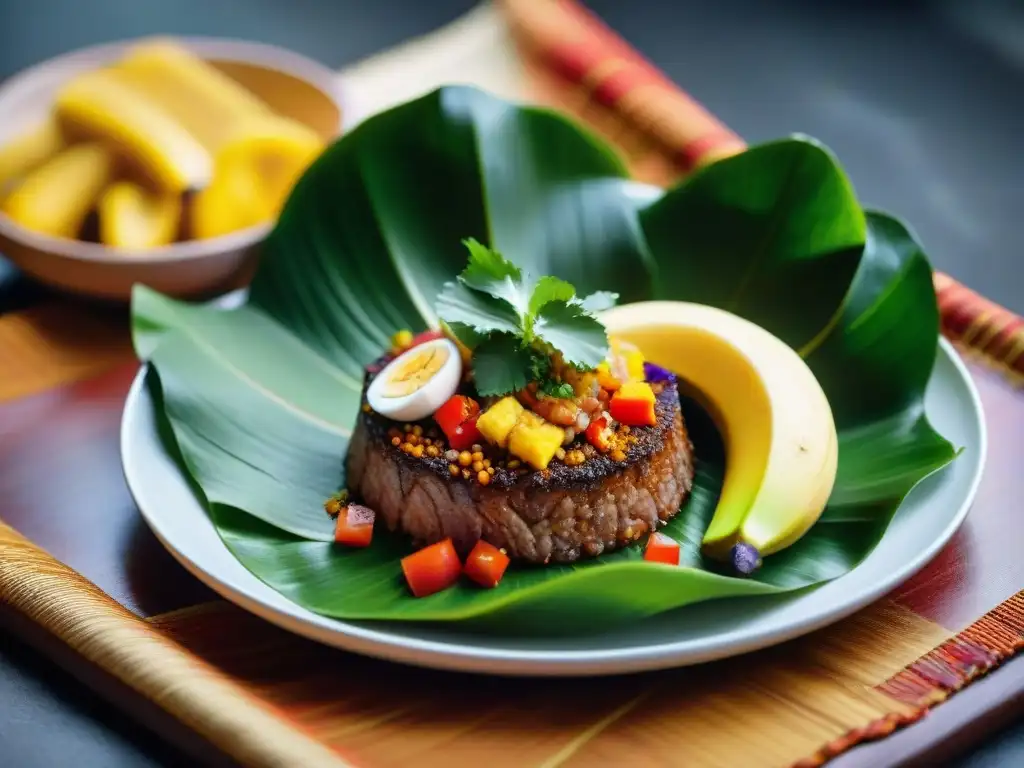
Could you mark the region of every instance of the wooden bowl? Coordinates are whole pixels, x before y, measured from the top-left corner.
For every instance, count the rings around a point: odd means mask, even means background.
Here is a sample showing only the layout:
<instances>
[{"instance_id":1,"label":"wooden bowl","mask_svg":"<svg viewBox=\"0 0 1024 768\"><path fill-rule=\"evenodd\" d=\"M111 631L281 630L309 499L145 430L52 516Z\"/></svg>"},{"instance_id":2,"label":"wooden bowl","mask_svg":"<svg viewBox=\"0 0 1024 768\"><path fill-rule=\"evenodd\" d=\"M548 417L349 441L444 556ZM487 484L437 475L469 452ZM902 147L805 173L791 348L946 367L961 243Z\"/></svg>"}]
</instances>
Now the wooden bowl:
<instances>
[{"instance_id":1,"label":"wooden bowl","mask_svg":"<svg viewBox=\"0 0 1024 768\"><path fill-rule=\"evenodd\" d=\"M125 251L92 242L57 238L30 231L0 212L0 251L29 275L58 289L102 299L127 301L136 282L177 297L190 298L215 295L245 282L257 258L259 247L272 227L270 223L244 229L216 238L185 241L143 251ZM177 41L246 86L278 112L308 125L330 141L342 131L342 106L336 74L328 68L297 53L266 44L208 37L175 37ZM59 88L75 74L115 62L141 38L85 48L45 61L20 73L0 86L0 143L7 141L46 115Z\"/></svg>"}]
</instances>

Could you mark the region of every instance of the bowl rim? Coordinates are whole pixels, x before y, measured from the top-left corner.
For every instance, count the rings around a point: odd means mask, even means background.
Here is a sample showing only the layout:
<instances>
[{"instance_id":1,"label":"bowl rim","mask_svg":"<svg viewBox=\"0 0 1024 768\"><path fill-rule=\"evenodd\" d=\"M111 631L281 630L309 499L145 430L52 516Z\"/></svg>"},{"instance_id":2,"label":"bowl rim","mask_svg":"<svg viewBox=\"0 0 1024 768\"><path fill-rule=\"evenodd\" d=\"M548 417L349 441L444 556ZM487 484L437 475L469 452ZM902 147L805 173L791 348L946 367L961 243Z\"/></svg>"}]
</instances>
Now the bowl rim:
<instances>
[{"instance_id":1,"label":"bowl rim","mask_svg":"<svg viewBox=\"0 0 1024 768\"><path fill-rule=\"evenodd\" d=\"M198 35L150 34L116 40L78 48L33 64L0 83L0 104L31 88L38 77L55 69L65 69L72 74L78 61L112 58L127 48L147 41L172 40L180 43L206 58L250 64L281 72L308 83L330 99L338 109L339 120L332 138L336 138L343 133L345 105L337 72L324 64L296 51L273 44L243 39ZM265 239L273 228L273 222L263 223L213 238L189 240L142 250L128 249L37 233L21 226L0 210L0 237L50 256L84 262L117 265L164 264L188 261L246 248Z\"/></svg>"}]
</instances>

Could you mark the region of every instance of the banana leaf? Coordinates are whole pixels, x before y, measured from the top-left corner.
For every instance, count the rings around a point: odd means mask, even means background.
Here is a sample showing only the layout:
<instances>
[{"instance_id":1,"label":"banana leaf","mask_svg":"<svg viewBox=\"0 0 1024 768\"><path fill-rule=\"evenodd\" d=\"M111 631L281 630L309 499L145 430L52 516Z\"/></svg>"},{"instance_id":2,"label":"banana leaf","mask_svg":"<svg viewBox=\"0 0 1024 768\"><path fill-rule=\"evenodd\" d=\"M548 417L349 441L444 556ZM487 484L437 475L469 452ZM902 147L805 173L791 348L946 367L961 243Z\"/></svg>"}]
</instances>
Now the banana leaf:
<instances>
[{"instance_id":1,"label":"banana leaf","mask_svg":"<svg viewBox=\"0 0 1024 768\"><path fill-rule=\"evenodd\" d=\"M835 156L820 143L804 135L779 139L711 164L667 192L633 183L613 150L560 114L506 102L471 87L446 87L369 119L326 150L297 183L265 248L247 302L233 310L186 304L137 286L132 305L136 353L151 366L148 379L167 449L178 461L230 551L262 581L309 610L348 620L462 621L497 631L591 631L709 599L800 590L842 576L875 548L904 497L920 480L955 459L956 449L929 425L922 401L938 348L938 314L927 257L907 226L885 213L864 211ZM537 274L553 274L573 282L580 294L615 289L625 301L674 298L719 306L758 323L802 353L828 395L840 434L836 485L821 519L794 546L771 556L752 577L738 578L702 558L699 544L716 506L724 470L722 439L696 403L683 402L696 450L695 490L665 532L684 545L679 567L645 562L639 545L575 564L511 568L497 588L488 591L462 584L420 600L409 595L397 561L412 550L403 537L378 533L369 549L337 547L322 502L344 485L344 454L356 415L364 366L381 354L395 330L436 327L432 305L442 283L462 270L467 236L488 244Z\"/></svg>"}]
</instances>

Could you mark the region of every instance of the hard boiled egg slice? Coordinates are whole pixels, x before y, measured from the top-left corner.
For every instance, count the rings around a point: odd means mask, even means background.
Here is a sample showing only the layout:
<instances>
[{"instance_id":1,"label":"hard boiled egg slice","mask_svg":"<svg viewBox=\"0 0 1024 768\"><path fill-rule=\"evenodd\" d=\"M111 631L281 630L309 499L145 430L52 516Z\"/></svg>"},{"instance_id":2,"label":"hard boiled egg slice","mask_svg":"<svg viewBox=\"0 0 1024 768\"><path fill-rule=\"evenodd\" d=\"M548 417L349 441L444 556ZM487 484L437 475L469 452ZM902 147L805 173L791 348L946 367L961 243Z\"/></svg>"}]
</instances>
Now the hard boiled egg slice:
<instances>
[{"instance_id":1,"label":"hard boiled egg slice","mask_svg":"<svg viewBox=\"0 0 1024 768\"><path fill-rule=\"evenodd\" d=\"M440 338L417 345L401 354L380 371L367 390L367 401L371 409L383 416L396 421L416 421L431 415L455 393L462 377L462 363L458 348L448 338Z\"/></svg>"}]
</instances>

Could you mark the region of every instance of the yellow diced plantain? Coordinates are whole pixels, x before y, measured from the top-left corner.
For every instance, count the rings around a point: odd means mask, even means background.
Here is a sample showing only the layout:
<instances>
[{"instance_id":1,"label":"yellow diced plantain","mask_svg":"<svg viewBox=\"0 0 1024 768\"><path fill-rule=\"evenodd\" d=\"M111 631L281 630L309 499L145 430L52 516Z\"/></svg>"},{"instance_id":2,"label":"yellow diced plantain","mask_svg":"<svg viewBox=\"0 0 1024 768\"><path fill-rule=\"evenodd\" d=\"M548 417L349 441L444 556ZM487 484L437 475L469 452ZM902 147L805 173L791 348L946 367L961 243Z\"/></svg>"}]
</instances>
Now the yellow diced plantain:
<instances>
[{"instance_id":1,"label":"yellow diced plantain","mask_svg":"<svg viewBox=\"0 0 1024 768\"><path fill-rule=\"evenodd\" d=\"M181 196L173 193L152 193L131 182L121 181L110 186L103 194L98 205L100 241L106 245L132 249L144 249L166 245L174 241L178 230L182 207Z\"/></svg>"},{"instance_id":2,"label":"yellow diced plantain","mask_svg":"<svg viewBox=\"0 0 1024 768\"><path fill-rule=\"evenodd\" d=\"M152 100L144 91L122 82L110 68L88 71L72 79L56 96L55 109L59 120L72 134L103 142L113 149L126 155L161 188L178 193L205 186L209 182L212 171L212 157L204 146L185 128Z\"/></svg>"},{"instance_id":3,"label":"yellow diced plantain","mask_svg":"<svg viewBox=\"0 0 1024 768\"><path fill-rule=\"evenodd\" d=\"M510 453L525 461L533 468L539 470L545 469L560 447L566 435L562 428L550 423L531 411L523 410L508 437L508 449Z\"/></svg>"},{"instance_id":4,"label":"yellow diced plantain","mask_svg":"<svg viewBox=\"0 0 1024 768\"><path fill-rule=\"evenodd\" d=\"M87 215L94 206L99 195L110 179L114 163L111 153L105 148L96 144L79 144L67 148L24 177L3 202L3 211L15 221L28 229L44 234L71 239L77 236Z\"/></svg>"},{"instance_id":5,"label":"yellow diced plantain","mask_svg":"<svg viewBox=\"0 0 1024 768\"><path fill-rule=\"evenodd\" d=\"M28 173L52 157L64 147L64 139L54 119L47 119L21 133L0 147L0 194L7 184Z\"/></svg>"},{"instance_id":6,"label":"yellow diced plantain","mask_svg":"<svg viewBox=\"0 0 1024 768\"><path fill-rule=\"evenodd\" d=\"M516 424L520 416L525 410L515 397L509 396L498 401L479 416L476 425L481 434L490 442L503 448L507 447L509 434Z\"/></svg>"}]
</instances>

